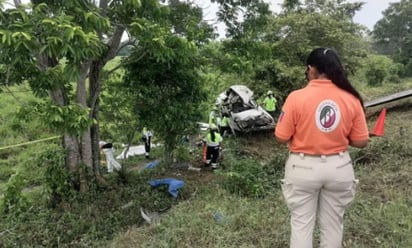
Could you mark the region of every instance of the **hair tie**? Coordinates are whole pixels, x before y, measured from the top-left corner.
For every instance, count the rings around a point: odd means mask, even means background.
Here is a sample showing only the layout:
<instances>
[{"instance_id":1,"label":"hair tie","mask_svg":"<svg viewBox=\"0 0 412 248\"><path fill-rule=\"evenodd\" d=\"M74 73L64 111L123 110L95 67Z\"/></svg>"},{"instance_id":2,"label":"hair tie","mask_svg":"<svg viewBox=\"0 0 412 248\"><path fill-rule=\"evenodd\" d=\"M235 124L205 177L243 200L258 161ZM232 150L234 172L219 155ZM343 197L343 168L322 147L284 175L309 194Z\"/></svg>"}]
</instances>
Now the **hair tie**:
<instances>
[{"instance_id":1,"label":"hair tie","mask_svg":"<svg viewBox=\"0 0 412 248\"><path fill-rule=\"evenodd\" d=\"M327 48L323 51L323 55L327 55L326 54L329 49Z\"/></svg>"}]
</instances>

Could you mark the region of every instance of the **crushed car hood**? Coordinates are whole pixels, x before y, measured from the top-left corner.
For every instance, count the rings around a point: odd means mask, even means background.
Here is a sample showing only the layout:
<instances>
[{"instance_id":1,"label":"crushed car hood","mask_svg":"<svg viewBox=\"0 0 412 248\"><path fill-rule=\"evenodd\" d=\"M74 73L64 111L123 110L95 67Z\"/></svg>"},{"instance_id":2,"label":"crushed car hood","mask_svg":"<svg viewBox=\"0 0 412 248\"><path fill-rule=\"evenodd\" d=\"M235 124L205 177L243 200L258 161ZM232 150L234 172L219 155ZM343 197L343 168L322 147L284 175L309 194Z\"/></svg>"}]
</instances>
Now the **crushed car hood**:
<instances>
[{"instance_id":1,"label":"crushed car hood","mask_svg":"<svg viewBox=\"0 0 412 248\"><path fill-rule=\"evenodd\" d=\"M253 91L244 85L233 85L219 95L216 100L216 104L220 106L220 113L229 115L229 124L232 131L247 132L274 128L275 124L273 117L257 104L253 98Z\"/></svg>"},{"instance_id":2,"label":"crushed car hood","mask_svg":"<svg viewBox=\"0 0 412 248\"><path fill-rule=\"evenodd\" d=\"M230 89L240 97L245 104L249 103L252 98L253 100L253 91L252 91L247 87L243 85L235 85L230 87Z\"/></svg>"}]
</instances>

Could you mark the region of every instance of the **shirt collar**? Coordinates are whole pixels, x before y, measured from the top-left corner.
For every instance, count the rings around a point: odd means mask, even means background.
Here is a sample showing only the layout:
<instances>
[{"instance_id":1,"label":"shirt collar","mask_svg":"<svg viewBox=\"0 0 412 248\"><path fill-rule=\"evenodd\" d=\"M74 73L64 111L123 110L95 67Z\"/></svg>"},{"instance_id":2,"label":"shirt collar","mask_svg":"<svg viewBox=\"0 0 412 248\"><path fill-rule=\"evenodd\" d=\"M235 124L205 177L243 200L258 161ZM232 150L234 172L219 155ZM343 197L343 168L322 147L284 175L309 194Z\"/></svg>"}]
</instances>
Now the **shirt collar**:
<instances>
[{"instance_id":1,"label":"shirt collar","mask_svg":"<svg viewBox=\"0 0 412 248\"><path fill-rule=\"evenodd\" d=\"M311 80L308 84L308 86L334 86L333 82L331 80L327 79L313 79L315 80Z\"/></svg>"}]
</instances>

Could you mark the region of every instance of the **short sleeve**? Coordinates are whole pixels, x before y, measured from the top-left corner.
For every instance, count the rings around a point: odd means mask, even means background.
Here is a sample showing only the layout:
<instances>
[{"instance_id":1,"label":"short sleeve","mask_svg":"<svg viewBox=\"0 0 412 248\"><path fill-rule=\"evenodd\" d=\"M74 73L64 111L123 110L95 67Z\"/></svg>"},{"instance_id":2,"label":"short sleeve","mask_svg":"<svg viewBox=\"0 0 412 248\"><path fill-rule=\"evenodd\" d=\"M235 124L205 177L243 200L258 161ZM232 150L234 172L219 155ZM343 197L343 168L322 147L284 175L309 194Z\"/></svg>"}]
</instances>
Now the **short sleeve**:
<instances>
[{"instance_id":1,"label":"short sleeve","mask_svg":"<svg viewBox=\"0 0 412 248\"><path fill-rule=\"evenodd\" d=\"M287 98L283 106L282 105L282 110L278 119L278 120L275 131L275 136L281 139L288 140L294 135L296 126L296 122L295 118L296 114L296 109L294 105L295 101L294 100L295 96L292 92Z\"/></svg>"},{"instance_id":2,"label":"short sleeve","mask_svg":"<svg viewBox=\"0 0 412 248\"><path fill-rule=\"evenodd\" d=\"M354 141L367 140L369 137L369 133L366 120L365 114L360 103L359 102L356 106L356 112L353 119L352 123L352 127L351 131L349 135L349 139Z\"/></svg>"}]
</instances>

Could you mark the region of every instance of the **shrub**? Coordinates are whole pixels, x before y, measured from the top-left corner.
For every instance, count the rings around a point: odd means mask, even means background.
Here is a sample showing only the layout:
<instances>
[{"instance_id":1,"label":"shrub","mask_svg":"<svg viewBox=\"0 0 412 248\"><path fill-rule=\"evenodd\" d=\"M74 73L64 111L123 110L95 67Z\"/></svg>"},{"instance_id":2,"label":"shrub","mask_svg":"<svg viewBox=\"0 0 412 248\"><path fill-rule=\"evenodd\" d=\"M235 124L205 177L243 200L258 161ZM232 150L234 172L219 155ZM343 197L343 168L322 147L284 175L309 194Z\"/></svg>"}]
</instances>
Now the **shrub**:
<instances>
[{"instance_id":1,"label":"shrub","mask_svg":"<svg viewBox=\"0 0 412 248\"><path fill-rule=\"evenodd\" d=\"M372 55L367 58L366 64L365 77L368 84L368 85L373 86L377 86L382 85L385 79L389 74L389 67L391 63L392 65L392 60L385 56L379 55Z\"/></svg>"},{"instance_id":2,"label":"shrub","mask_svg":"<svg viewBox=\"0 0 412 248\"><path fill-rule=\"evenodd\" d=\"M2 209L4 213L9 213L15 211L21 210L27 207L28 206L28 202L26 198L22 195L22 190L24 186L23 178L21 177L19 173L15 173L15 174L11 176L5 188L2 206Z\"/></svg>"},{"instance_id":3,"label":"shrub","mask_svg":"<svg viewBox=\"0 0 412 248\"><path fill-rule=\"evenodd\" d=\"M46 191L50 194L51 198L51 204L54 205L65 199L66 200L70 199L74 195L73 188L70 184L71 183L68 176L64 161L64 152L60 149L51 149L44 152L39 156L36 162L39 166L46 166L44 178L44 182L46 187Z\"/></svg>"},{"instance_id":4,"label":"shrub","mask_svg":"<svg viewBox=\"0 0 412 248\"><path fill-rule=\"evenodd\" d=\"M232 193L240 196L260 198L263 197L280 188L278 182L281 177L285 160L285 156L283 153L279 153L267 164L260 164L257 160L249 158L244 158L240 159L235 157L226 156L225 159L226 160L225 164L231 165L224 170L226 171L221 173L224 177L223 184L226 190Z\"/></svg>"}]
</instances>

